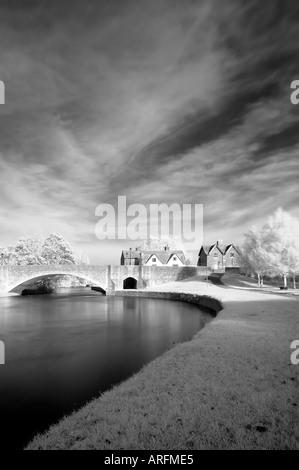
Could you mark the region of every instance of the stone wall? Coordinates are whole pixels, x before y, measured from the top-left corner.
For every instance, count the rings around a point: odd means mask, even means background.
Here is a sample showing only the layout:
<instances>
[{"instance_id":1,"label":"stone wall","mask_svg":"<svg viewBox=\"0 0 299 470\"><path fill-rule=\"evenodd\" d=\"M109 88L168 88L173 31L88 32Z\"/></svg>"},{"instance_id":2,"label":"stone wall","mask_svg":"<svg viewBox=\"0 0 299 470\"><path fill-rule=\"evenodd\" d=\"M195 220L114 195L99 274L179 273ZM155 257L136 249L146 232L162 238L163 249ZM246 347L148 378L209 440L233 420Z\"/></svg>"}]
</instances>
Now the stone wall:
<instances>
[{"instance_id":1,"label":"stone wall","mask_svg":"<svg viewBox=\"0 0 299 470\"><path fill-rule=\"evenodd\" d=\"M149 266L142 266L142 278L144 283L144 287L152 287L163 284L181 280L199 275L204 277L207 271L206 267L193 266L173 267L160 266L155 267Z\"/></svg>"},{"instance_id":2,"label":"stone wall","mask_svg":"<svg viewBox=\"0 0 299 470\"><path fill-rule=\"evenodd\" d=\"M214 298L205 295L193 294L174 292L166 292L144 291L125 290L123 291L116 291L115 294L117 296L124 297L124 296L148 298L169 300L189 302L197 305L201 308L207 310L211 313L215 315L224 308L223 307L220 301Z\"/></svg>"}]
</instances>

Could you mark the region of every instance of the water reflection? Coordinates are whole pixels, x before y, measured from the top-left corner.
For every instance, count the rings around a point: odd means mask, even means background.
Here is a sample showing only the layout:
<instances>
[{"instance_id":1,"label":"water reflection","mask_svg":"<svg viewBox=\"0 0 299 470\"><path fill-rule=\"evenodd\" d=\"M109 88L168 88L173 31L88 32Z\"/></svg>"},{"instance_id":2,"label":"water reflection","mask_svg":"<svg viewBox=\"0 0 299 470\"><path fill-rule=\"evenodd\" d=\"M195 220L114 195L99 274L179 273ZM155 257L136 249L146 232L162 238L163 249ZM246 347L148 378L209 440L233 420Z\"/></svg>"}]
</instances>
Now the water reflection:
<instances>
[{"instance_id":1,"label":"water reflection","mask_svg":"<svg viewBox=\"0 0 299 470\"><path fill-rule=\"evenodd\" d=\"M1 419L0 448L21 447L37 432L45 429L64 415L77 408L112 385L126 378L176 343L188 339L203 326L206 319L211 319L208 314L201 313L196 306L177 302L150 299L105 297L94 291L76 289L69 292L64 290L55 295L41 296L0 298L0 339L6 343L6 364L0 367L0 413Z\"/></svg>"}]
</instances>

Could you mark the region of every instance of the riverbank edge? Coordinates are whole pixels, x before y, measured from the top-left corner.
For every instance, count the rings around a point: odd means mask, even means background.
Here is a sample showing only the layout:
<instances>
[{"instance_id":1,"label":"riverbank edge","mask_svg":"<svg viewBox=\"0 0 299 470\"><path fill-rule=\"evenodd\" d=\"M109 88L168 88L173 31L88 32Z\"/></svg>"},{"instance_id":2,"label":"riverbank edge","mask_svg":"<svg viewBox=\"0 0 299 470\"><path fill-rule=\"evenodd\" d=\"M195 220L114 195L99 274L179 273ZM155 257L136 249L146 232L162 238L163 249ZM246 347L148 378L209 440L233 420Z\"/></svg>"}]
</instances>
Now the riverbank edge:
<instances>
[{"instance_id":1,"label":"riverbank edge","mask_svg":"<svg viewBox=\"0 0 299 470\"><path fill-rule=\"evenodd\" d=\"M120 297L133 297L146 298L166 300L179 301L190 303L194 304L203 309L208 310L211 315L216 316L224 307L221 301L213 297L206 295L195 294L191 293L177 292L152 291L138 290L119 290L115 292L115 296Z\"/></svg>"},{"instance_id":2,"label":"riverbank edge","mask_svg":"<svg viewBox=\"0 0 299 470\"><path fill-rule=\"evenodd\" d=\"M234 297L237 293L227 289L225 295L218 289L203 294L196 294L185 286L185 293L179 285L180 291L117 291L116 296L127 296L185 301L214 311L215 319L189 341L177 345L146 365L138 372L85 405L81 409L62 419L45 433L37 436L28 444L27 449L102 449L107 450L154 449L236 449L297 448L298 429L293 420L294 381L287 388L280 385L294 380L292 369L285 367L285 357L278 363L283 348L277 348L277 354L272 363L264 362L265 370L262 374L262 386L258 368L273 338L276 347L280 334L287 332L276 326L266 334L271 337L265 346L265 323L281 321L278 315L282 302L273 310L273 299L280 300L276 295L270 302L266 296L259 296L259 302L240 309L240 299ZM248 324L256 307L267 313L252 325ZM285 320L293 319L294 308L290 301ZM282 408L271 417L272 399ZM271 421L279 423L271 433L264 433ZM272 368L275 363L276 380L271 382ZM264 402L265 391L271 399L269 405ZM246 348L248 341L252 343L252 355ZM223 309L223 317L217 315ZM248 375L250 382L243 380ZM225 372L224 366L230 365ZM265 390L257 390L257 383L260 388ZM255 351L255 346L261 350Z\"/></svg>"}]
</instances>

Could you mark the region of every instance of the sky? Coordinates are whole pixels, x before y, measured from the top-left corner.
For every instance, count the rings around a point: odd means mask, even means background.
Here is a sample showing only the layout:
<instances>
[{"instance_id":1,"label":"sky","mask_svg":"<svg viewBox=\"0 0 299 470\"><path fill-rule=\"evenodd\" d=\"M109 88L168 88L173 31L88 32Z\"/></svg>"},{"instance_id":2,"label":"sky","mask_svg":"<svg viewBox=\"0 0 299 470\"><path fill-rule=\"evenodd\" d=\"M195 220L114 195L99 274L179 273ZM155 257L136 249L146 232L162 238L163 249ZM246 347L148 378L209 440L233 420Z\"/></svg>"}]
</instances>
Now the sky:
<instances>
[{"instance_id":1,"label":"sky","mask_svg":"<svg viewBox=\"0 0 299 470\"><path fill-rule=\"evenodd\" d=\"M126 195L128 204L178 203L203 204L205 244L212 243L220 238L226 243L242 243L244 233L254 226L258 227L280 206L299 218L298 178L299 174L299 107L290 103L290 83L299 77L298 61L299 37L298 27L299 11L297 0L158 0L53 1L37 0L0 0L0 79L5 83L5 105L0 105L0 245L14 244L20 236L37 232L47 236L52 232L59 232L78 250L88 255L92 263L118 263L121 249L126 249L132 244L127 240L98 240L95 230L98 219L95 215L96 206L103 203L116 205L118 195Z\"/></svg>"}]
</instances>

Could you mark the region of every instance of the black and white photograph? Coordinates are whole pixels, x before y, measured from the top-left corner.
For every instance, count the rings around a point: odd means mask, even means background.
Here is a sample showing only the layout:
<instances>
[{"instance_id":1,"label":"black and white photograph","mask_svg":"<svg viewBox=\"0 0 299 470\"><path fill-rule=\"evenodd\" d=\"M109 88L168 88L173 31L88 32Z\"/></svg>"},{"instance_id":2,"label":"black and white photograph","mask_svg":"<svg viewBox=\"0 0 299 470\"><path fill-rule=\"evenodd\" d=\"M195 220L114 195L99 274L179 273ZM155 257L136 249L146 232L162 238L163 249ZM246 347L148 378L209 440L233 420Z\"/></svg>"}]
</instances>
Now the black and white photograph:
<instances>
[{"instance_id":1,"label":"black and white photograph","mask_svg":"<svg viewBox=\"0 0 299 470\"><path fill-rule=\"evenodd\" d=\"M204 451L276 451L299 450L299 80L299 2L293 0L0 0L0 453L30 450L97 450L97 464L137 467L152 465L198 466Z\"/></svg>"}]
</instances>

